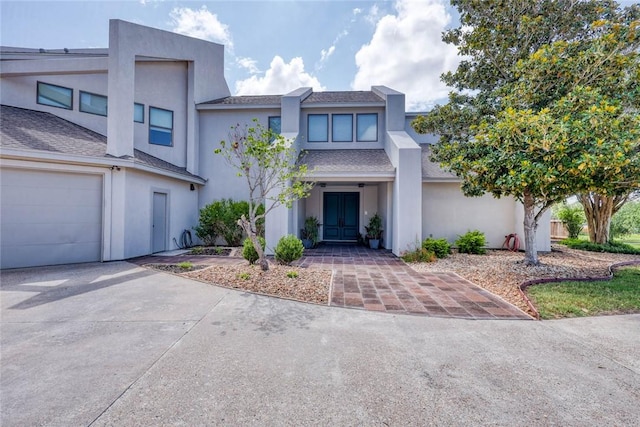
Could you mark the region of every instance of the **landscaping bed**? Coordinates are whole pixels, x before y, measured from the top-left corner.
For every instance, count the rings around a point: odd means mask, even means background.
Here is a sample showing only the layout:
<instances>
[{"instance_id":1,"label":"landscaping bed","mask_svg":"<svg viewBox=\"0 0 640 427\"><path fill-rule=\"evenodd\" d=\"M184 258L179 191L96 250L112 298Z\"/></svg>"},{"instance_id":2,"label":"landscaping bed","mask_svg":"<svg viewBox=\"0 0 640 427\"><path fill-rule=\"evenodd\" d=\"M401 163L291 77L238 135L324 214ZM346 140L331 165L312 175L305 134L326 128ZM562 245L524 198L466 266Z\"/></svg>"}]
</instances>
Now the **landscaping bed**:
<instances>
[{"instance_id":1,"label":"landscaping bed","mask_svg":"<svg viewBox=\"0 0 640 427\"><path fill-rule=\"evenodd\" d=\"M189 266L177 264L146 264L143 266L147 267L166 272L177 274L181 274L189 272L203 269L208 267L205 265L194 265L188 262Z\"/></svg>"},{"instance_id":2,"label":"landscaping bed","mask_svg":"<svg viewBox=\"0 0 640 427\"><path fill-rule=\"evenodd\" d=\"M195 271L184 273L183 276L219 286L301 301L319 304L328 304L332 274L331 271L316 269L308 269L275 264L271 264L269 271L263 272L258 265L249 265L244 261L238 264L221 266L216 265Z\"/></svg>"},{"instance_id":3,"label":"landscaping bed","mask_svg":"<svg viewBox=\"0 0 640 427\"><path fill-rule=\"evenodd\" d=\"M640 261L640 255L631 255L589 252L570 249L561 245L554 245L551 253L539 255L541 265L535 267L522 264L523 254L500 250L489 250L486 255L475 255L455 253L446 258L430 263L413 263L409 264L417 271L426 272L453 272L465 278L510 302L530 314L534 314L523 299L518 288L520 284L529 280L547 278L570 278L601 277L608 276L609 272L608 267L616 263L630 261Z\"/></svg>"}]
</instances>

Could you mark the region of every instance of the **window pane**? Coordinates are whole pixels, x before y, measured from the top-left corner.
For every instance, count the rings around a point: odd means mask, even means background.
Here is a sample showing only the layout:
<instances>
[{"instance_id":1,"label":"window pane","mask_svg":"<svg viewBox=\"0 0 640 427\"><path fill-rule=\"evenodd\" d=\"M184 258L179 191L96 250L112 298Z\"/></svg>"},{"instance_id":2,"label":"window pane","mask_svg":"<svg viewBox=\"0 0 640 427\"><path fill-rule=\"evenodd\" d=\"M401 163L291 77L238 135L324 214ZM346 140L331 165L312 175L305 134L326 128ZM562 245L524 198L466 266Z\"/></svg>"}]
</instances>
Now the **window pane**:
<instances>
[{"instance_id":1,"label":"window pane","mask_svg":"<svg viewBox=\"0 0 640 427\"><path fill-rule=\"evenodd\" d=\"M172 144L172 131L162 128L154 127L150 126L150 143L158 145L171 146Z\"/></svg>"},{"instance_id":2,"label":"window pane","mask_svg":"<svg viewBox=\"0 0 640 427\"><path fill-rule=\"evenodd\" d=\"M353 139L353 115L349 114L333 114L332 117L332 141L337 142L351 142Z\"/></svg>"},{"instance_id":3,"label":"window pane","mask_svg":"<svg viewBox=\"0 0 640 427\"><path fill-rule=\"evenodd\" d=\"M308 142L328 142L328 115L324 114L310 114L308 117Z\"/></svg>"},{"instance_id":4,"label":"window pane","mask_svg":"<svg viewBox=\"0 0 640 427\"><path fill-rule=\"evenodd\" d=\"M134 122L143 123L144 123L144 105L142 104L134 103Z\"/></svg>"},{"instance_id":5,"label":"window pane","mask_svg":"<svg viewBox=\"0 0 640 427\"><path fill-rule=\"evenodd\" d=\"M377 141L378 139L377 132L378 134L377 123L377 114L357 114L357 141Z\"/></svg>"},{"instance_id":6,"label":"window pane","mask_svg":"<svg viewBox=\"0 0 640 427\"><path fill-rule=\"evenodd\" d=\"M160 109L154 107L150 107L150 125L153 126L164 127L162 128L172 129L173 125L173 112L168 110Z\"/></svg>"},{"instance_id":7,"label":"window pane","mask_svg":"<svg viewBox=\"0 0 640 427\"><path fill-rule=\"evenodd\" d=\"M154 144L168 146L172 146L173 111L166 110L153 107L149 107L149 143Z\"/></svg>"},{"instance_id":8,"label":"window pane","mask_svg":"<svg viewBox=\"0 0 640 427\"><path fill-rule=\"evenodd\" d=\"M272 116L268 118L268 129L274 133L274 134L279 135L281 132L281 117L279 116ZM276 138L272 136L271 141L272 141Z\"/></svg>"},{"instance_id":9,"label":"window pane","mask_svg":"<svg viewBox=\"0 0 640 427\"><path fill-rule=\"evenodd\" d=\"M107 115L107 97L105 96L97 95L80 91L80 105L79 110L83 112L105 116Z\"/></svg>"},{"instance_id":10,"label":"window pane","mask_svg":"<svg viewBox=\"0 0 640 427\"><path fill-rule=\"evenodd\" d=\"M72 109L72 98L73 90L71 89L54 85L38 82L37 85L37 103L39 104L68 109Z\"/></svg>"}]
</instances>

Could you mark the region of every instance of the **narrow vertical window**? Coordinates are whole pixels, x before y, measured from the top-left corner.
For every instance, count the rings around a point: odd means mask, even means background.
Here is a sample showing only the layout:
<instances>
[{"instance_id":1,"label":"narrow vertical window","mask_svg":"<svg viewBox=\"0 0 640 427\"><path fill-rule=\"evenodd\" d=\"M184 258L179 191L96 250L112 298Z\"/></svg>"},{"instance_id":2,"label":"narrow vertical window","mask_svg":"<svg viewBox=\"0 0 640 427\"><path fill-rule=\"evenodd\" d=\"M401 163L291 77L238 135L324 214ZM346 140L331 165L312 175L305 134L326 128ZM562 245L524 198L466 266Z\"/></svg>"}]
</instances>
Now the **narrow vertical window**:
<instances>
[{"instance_id":1,"label":"narrow vertical window","mask_svg":"<svg viewBox=\"0 0 640 427\"><path fill-rule=\"evenodd\" d=\"M39 104L72 110L73 89L59 86L40 82L37 82L37 103Z\"/></svg>"},{"instance_id":2,"label":"narrow vertical window","mask_svg":"<svg viewBox=\"0 0 640 427\"><path fill-rule=\"evenodd\" d=\"M134 122L140 123L144 123L144 104L134 103Z\"/></svg>"},{"instance_id":3,"label":"narrow vertical window","mask_svg":"<svg viewBox=\"0 0 640 427\"><path fill-rule=\"evenodd\" d=\"M357 141L362 142L369 142L378 140L378 117L377 113L373 113L369 114L357 114Z\"/></svg>"},{"instance_id":4,"label":"narrow vertical window","mask_svg":"<svg viewBox=\"0 0 640 427\"><path fill-rule=\"evenodd\" d=\"M152 144L167 146L172 146L173 115L173 111L153 107L149 107L149 143Z\"/></svg>"},{"instance_id":5,"label":"narrow vertical window","mask_svg":"<svg viewBox=\"0 0 640 427\"><path fill-rule=\"evenodd\" d=\"M308 142L328 142L328 114L308 114Z\"/></svg>"},{"instance_id":6,"label":"narrow vertical window","mask_svg":"<svg viewBox=\"0 0 640 427\"><path fill-rule=\"evenodd\" d=\"M272 116L268 117L268 128L273 134L278 135L281 133L281 117L279 116ZM270 142L272 142L275 138L275 136L273 136Z\"/></svg>"},{"instance_id":7,"label":"narrow vertical window","mask_svg":"<svg viewBox=\"0 0 640 427\"><path fill-rule=\"evenodd\" d=\"M332 142L353 142L353 114L332 114Z\"/></svg>"},{"instance_id":8,"label":"narrow vertical window","mask_svg":"<svg viewBox=\"0 0 640 427\"><path fill-rule=\"evenodd\" d=\"M80 98L79 109L82 112L104 116L107 116L108 102L106 96L94 94L88 92L80 91L79 100Z\"/></svg>"}]
</instances>

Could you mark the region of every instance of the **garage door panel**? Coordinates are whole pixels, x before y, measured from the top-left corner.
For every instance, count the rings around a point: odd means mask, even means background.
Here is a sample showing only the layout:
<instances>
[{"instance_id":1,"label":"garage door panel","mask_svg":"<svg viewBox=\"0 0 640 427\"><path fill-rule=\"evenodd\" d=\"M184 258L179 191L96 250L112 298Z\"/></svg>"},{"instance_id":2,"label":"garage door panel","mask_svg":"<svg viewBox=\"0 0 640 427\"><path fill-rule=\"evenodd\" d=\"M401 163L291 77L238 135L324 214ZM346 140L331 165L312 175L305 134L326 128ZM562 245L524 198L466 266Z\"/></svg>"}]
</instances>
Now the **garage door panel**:
<instances>
[{"instance_id":1,"label":"garage door panel","mask_svg":"<svg viewBox=\"0 0 640 427\"><path fill-rule=\"evenodd\" d=\"M7 224L19 225L24 224L74 224L80 222L86 222L97 223L97 216L101 217L101 209L95 206L76 206L72 205L64 206L30 206L21 205L17 206L3 206L2 211L4 217L6 217ZM6 219L3 218L3 224Z\"/></svg>"},{"instance_id":2,"label":"garage door panel","mask_svg":"<svg viewBox=\"0 0 640 427\"><path fill-rule=\"evenodd\" d=\"M65 242L68 243L99 243L101 240L94 231L98 224L90 223L68 224L58 224L44 223L42 224L31 224L28 226L13 225L13 226L3 224L2 229L2 240L11 246L29 245L29 242L36 242L41 245L48 245Z\"/></svg>"},{"instance_id":3,"label":"garage door panel","mask_svg":"<svg viewBox=\"0 0 640 427\"><path fill-rule=\"evenodd\" d=\"M0 257L2 268L9 268L97 261L101 261L102 237L102 175L83 174L60 172L6 168L1 171L1 201L2 218L0 232L2 251Z\"/></svg>"},{"instance_id":4,"label":"garage door panel","mask_svg":"<svg viewBox=\"0 0 640 427\"><path fill-rule=\"evenodd\" d=\"M42 207L69 206L69 204L77 205L94 206L96 202L96 197L100 195L101 186L90 180L93 184L92 188L65 188L25 187L19 184L13 186L3 182L2 186L3 198L7 198L14 201L16 206L38 206ZM68 182L63 185L74 185ZM27 193L30 197L24 198Z\"/></svg>"},{"instance_id":5,"label":"garage door panel","mask_svg":"<svg viewBox=\"0 0 640 427\"><path fill-rule=\"evenodd\" d=\"M31 267L39 265L47 265L66 264L90 262L100 258L100 252L93 243L75 244L26 245L17 246L10 251L2 251L2 264L9 266L4 268L12 268ZM34 254L38 254L37 264L34 264ZM59 261L64 259L64 262Z\"/></svg>"}]
</instances>

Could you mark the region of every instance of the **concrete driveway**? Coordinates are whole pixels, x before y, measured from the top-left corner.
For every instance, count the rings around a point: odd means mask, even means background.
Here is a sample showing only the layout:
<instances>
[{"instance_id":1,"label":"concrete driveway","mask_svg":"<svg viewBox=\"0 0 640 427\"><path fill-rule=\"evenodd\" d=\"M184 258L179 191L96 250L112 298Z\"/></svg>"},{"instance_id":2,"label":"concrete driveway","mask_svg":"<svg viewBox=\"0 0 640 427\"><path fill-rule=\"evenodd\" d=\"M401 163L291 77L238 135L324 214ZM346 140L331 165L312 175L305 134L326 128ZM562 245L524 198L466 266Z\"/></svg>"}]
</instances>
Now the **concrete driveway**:
<instances>
[{"instance_id":1,"label":"concrete driveway","mask_svg":"<svg viewBox=\"0 0 640 427\"><path fill-rule=\"evenodd\" d=\"M78 426L93 425L561 425L634 425L640 416L640 316L621 316L547 322L447 319L388 314L309 305L232 291L149 270L124 262L5 271L1 275L1 426L30 425Z\"/></svg>"}]
</instances>

